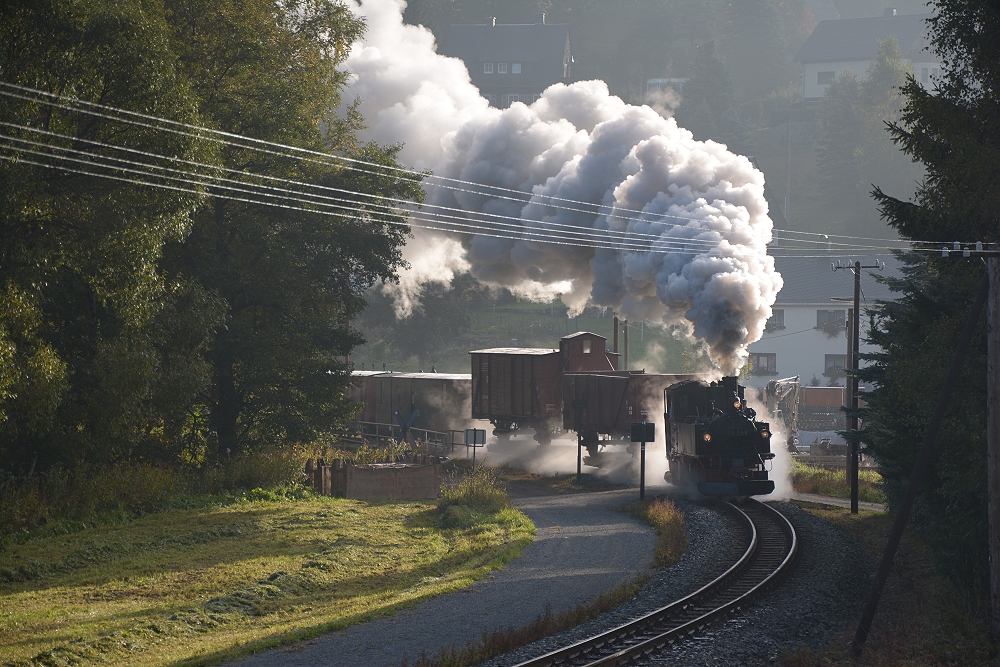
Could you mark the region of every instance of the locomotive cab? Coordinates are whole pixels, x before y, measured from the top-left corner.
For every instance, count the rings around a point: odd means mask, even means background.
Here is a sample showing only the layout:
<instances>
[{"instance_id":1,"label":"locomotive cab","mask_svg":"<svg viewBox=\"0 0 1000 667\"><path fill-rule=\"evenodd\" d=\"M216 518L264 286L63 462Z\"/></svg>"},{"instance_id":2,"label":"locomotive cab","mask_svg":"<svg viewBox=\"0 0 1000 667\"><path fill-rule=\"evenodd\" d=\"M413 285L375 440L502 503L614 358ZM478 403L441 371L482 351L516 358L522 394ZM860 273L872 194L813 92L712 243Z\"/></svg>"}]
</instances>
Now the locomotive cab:
<instances>
[{"instance_id":1,"label":"locomotive cab","mask_svg":"<svg viewBox=\"0 0 1000 667\"><path fill-rule=\"evenodd\" d=\"M768 494L774 491L774 482L768 479L767 461L775 457L770 448L771 431L769 423L756 421L756 411L746 406L744 387L739 385L736 377L724 377L721 381L708 384L698 381L682 382L667 388L664 393L666 432L666 448L671 470L664 476L676 486L694 482L700 494L712 496L743 496Z\"/></svg>"}]
</instances>

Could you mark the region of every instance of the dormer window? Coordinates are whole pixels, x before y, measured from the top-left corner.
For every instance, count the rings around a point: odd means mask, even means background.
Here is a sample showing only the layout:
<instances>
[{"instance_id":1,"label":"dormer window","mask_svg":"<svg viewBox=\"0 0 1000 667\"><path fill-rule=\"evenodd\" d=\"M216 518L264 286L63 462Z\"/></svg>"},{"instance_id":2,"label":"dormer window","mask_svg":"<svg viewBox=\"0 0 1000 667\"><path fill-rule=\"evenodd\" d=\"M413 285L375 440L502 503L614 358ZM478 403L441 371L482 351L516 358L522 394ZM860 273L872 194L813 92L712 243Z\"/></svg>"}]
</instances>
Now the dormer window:
<instances>
[{"instance_id":1,"label":"dormer window","mask_svg":"<svg viewBox=\"0 0 1000 667\"><path fill-rule=\"evenodd\" d=\"M484 63L484 73L487 74L492 74L494 71L494 64L491 62L487 63Z\"/></svg>"},{"instance_id":2,"label":"dormer window","mask_svg":"<svg viewBox=\"0 0 1000 667\"><path fill-rule=\"evenodd\" d=\"M508 64L506 63L497 63L497 73L500 74L506 74L507 72L507 68Z\"/></svg>"},{"instance_id":3,"label":"dormer window","mask_svg":"<svg viewBox=\"0 0 1000 667\"><path fill-rule=\"evenodd\" d=\"M583 341L583 353L585 354L589 354L591 353L592 345L592 341L588 340L584 340L586 341Z\"/></svg>"}]
</instances>

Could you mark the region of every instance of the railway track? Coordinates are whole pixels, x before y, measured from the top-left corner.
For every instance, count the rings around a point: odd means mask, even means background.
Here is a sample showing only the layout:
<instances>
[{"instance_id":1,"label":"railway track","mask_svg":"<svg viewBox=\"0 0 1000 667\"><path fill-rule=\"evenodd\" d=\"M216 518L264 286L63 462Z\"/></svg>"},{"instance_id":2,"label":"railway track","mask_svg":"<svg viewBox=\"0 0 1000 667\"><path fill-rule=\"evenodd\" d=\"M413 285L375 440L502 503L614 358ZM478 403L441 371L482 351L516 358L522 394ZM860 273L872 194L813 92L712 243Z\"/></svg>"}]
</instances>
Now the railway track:
<instances>
[{"instance_id":1,"label":"railway track","mask_svg":"<svg viewBox=\"0 0 1000 667\"><path fill-rule=\"evenodd\" d=\"M798 542L794 528L784 515L757 500L748 500L741 503L727 503L745 527L749 545L738 561L719 577L688 596L621 626L525 662L520 663L515 667L588 667L625 665L691 636L710 624L742 608L758 595L770 588L790 566L797 552Z\"/></svg>"}]
</instances>

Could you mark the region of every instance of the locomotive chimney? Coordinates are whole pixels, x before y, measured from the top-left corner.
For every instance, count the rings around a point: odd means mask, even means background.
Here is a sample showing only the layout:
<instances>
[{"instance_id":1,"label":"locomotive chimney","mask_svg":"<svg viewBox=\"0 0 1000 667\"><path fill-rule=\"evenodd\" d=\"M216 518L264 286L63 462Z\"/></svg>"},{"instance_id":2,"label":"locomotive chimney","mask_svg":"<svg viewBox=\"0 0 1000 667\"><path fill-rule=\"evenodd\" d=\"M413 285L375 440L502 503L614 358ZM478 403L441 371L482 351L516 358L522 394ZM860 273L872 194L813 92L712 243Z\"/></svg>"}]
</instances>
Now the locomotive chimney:
<instances>
[{"instance_id":1,"label":"locomotive chimney","mask_svg":"<svg viewBox=\"0 0 1000 667\"><path fill-rule=\"evenodd\" d=\"M624 341L624 365L623 370L629 370L629 340L628 321L627 319L623 321Z\"/></svg>"},{"instance_id":2,"label":"locomotive chimney","mask_svg":"<svg viewBox=\"0 0 1000 667\"><path fill-rule=\"evenodd\" d=\"M619 320L617 312L613 312L613 353L619 353Z\"/></svg>"}]
</instances>

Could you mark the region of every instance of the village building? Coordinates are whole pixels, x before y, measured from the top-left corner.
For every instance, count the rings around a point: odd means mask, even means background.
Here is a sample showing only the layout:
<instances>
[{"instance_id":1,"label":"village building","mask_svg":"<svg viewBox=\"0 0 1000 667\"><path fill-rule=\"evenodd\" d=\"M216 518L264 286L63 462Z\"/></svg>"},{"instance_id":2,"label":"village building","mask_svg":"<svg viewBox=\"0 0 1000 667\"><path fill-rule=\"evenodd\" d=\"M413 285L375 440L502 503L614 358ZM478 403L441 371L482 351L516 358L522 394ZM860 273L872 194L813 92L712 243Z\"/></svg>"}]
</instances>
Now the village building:
<instances>
[{"instance_id":1,"label":"village building","mask_svg":"<svg viewBox=\"0 0 1000 667\"><path fill-rule=\"evenodd\" d=\"M447 48L447 55L463 60L470 74L472 82L493 107L505 108L518 101L529 104L537 100L545 89L554 84L571 82L573 58L570 49L569 24L546 24L545 14L539 14L534 24L498 24L495 18L484 24L455 24L450 26Z\"/></svg>"},{"instance_id":2,"label":"village building","mask_svg":"<svg viewBox=\"0 0 1000 667\"><path fill-rule=\"evenodd\" d=\"M748 386L762 387L773 379L799 376L802 385L844 385L848 346L846 328L848 315L853 307L853 271L832 271L830 260L819 258L775 257L775 265L783 280L783 286L776 299L762 339L749 346L751 377L747 382ZM877 352L877 347L865 342L869 326L863 312L879 301L893 300L895 296L886 285L875 280L874 275L899 275L899 262L891 257L879 257L886 265L884 271L862 269L861 334L860 353ZM860 258L863 265L870 265L875 262L870 258Z\"/></svg>"},{"instance_id":3,"label":"village building","mask_svg":"<svg viewBox=\"0 0 1000 667\"><path fill-rule=\"evenodd\" d=\"M819 101L832 83L846 71L851 71L860 78L864 78L868 68L876 56L879 42L894 36L899 44L903 58L912 68L915 78L928 89L933 88L935 78L940 75L941 61L929 48L927 19L933 15L927 13L902 15L892 8L884 10L883 17L827 20L820 21L796 55L794 60L802 64L802 99L807 103Z\"/></svg>"}]
</instances>

